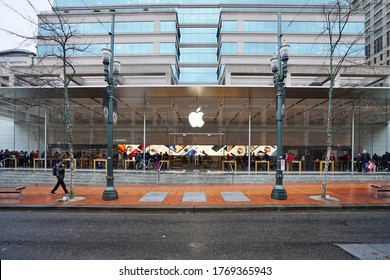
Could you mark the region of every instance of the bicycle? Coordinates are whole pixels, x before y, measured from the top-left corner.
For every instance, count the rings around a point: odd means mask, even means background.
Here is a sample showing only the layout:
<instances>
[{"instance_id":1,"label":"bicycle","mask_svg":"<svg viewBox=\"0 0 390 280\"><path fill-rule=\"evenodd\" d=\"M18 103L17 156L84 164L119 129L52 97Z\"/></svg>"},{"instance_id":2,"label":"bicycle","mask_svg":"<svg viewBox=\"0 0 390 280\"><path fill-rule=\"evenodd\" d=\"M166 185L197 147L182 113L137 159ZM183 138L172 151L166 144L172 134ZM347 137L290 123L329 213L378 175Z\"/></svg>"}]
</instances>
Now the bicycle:
<instances>
[{"instance_id":1,"label":"bicycle","mask_svg":"<svg viewBox=\"0 0 390 280\"><path fill-rule=\"evenodd\" d=\"M143 169L150 170L155 170L156 168L154 161L151 159L147 160L145 164L144 158L143 160L142 158L136 165L136 170L145 170Z\"/></svg>"}]
</instances>

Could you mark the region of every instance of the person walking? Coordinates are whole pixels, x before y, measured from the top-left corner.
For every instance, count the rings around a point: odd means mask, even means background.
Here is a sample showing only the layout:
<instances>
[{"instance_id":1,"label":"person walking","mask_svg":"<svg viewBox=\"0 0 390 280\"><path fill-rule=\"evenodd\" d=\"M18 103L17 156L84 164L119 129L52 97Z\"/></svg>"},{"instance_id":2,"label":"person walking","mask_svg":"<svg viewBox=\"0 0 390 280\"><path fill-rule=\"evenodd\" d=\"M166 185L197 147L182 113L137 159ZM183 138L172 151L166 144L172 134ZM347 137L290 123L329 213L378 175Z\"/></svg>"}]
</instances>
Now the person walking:
<instances>
[{"instance_id":1,"label":"person walking","mask_svg":"<svg viewBox=\"0 0 390 280\"><path fill-rule=\"evenodd\" d=\"M65 175L65 161L64 161L61 159L56 165L56 174L57 182L55 186L50 193L54 195L56 191L59 187L61 184L62 189L64 190L65 194L67 194L69 193L66 187L66 185L64 181Z\"/></svg>"},{"instance_id":2,"label":"person walking","mask_svg":"<svg viewBox=\"0 0 390 280\"><path fill-rule=\"evenodd\" d=\"M370 155L367 151L368 150L363 150L363 152L361 156L361 160L362 168L364 173L367 173L368 169L367 168L368 165L371 160L371 156Z\"/></svg>"},{"instance_id":3,"label":"person walking","mask_svg":"<svg viewBox=\"0 0 390 280\"><path fill-rule=\"evenodd\" d=\"M381 163L383 169L385 170L383 171L389 171L389 164L390 158L390 154L389 152L385 152L385 154L383 154L381 159L382 163L382 165Z\"/></svg>"}]
</instances>

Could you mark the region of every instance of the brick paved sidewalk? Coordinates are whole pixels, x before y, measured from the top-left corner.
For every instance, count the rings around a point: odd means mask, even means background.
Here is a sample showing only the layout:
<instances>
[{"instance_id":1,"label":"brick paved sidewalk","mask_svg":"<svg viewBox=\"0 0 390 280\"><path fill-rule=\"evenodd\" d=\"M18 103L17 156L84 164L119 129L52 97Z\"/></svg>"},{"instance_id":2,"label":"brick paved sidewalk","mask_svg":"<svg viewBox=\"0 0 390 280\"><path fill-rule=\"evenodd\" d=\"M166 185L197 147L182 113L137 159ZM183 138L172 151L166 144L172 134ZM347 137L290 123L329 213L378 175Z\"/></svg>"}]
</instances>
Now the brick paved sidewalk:
<instances>
[{"instance_id":1,"label":"brick paved sidewalk","mask_svg":"<svg viewBox=\"0 0 390 280\"><path fill-rule=\"evenodd\" d=\"M374 197L375 191L370 184L382 184L390 185L390 182L341 182L328 184L327 193L330 197L329 201L318 199L312 199L311 195L319 196L321 192L321 182L312 183L284 183L288 196L288 200L277 200L271 199L272 184L250 185L136 185L116 186L119 198L112 201L103 201L102 196L105 186L75 186L75 199L68 201L59 201L64 195L60 187L55 195L51 195L50 191L53 186L26 186L21 199L18 194L0 194L0 208L53 208L57 207L82 208L133 209L235 209L271 209L323 208L367 207L390 208L390 192L380 193L378 198Z\"/></svg>"}]
</instances>

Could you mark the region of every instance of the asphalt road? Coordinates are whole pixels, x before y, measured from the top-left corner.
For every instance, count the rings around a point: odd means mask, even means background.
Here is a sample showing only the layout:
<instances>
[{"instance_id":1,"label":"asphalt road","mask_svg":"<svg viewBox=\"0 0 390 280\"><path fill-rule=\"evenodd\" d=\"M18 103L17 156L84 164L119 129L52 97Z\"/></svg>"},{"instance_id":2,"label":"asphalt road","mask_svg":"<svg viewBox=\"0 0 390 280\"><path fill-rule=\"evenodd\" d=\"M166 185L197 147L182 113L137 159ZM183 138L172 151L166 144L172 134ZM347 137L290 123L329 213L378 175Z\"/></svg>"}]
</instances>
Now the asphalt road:
<instances>
[{"instance_id":1,"label":"asphalt road","mask_svg":"<svg viewBox=\"0 0 390 280\"><path fill-rule=\"evenodd\" d=\"M310 259L333 260L356 259L335 245L335 243L390 243L390 211L325 211L293 212L288 211L274 212L209 212L187 213L131 212L108 212L56 211L0 211L0 259L67 259L111 260L128 259L146 260L159 259L168 260L175 259L188 260L225 259L312 260Z\"/></svg>"}]
</instances>

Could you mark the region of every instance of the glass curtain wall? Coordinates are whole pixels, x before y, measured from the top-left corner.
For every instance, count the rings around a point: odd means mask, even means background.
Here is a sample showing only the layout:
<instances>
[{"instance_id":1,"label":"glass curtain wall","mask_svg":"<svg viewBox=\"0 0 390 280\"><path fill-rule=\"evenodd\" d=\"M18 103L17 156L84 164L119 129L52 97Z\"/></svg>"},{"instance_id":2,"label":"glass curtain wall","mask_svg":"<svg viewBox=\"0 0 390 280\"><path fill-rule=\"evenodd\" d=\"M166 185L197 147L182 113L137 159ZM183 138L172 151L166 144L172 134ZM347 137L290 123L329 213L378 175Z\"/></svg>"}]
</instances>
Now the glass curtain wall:
<instances>
[{"instance_id":1,"label":"glass curtain wall","mask_svg":"<svg viewBox=\"0 0 390 280\"><path fill-rule=\"evenodd\" d=\"M256 150L257 146L276 146L275 104L273 98L264 98L252 96L248 92L247 96L235 97L224 96L220 97L205 96L179 97L168 96L137 98L123 98L124 104L118 107L118 123L114 128L114 141L116 150L121 145L133 145L142 146L145 142L148 146L167 147L174 145L183 146L183 151L189 152L192 146L201 145L217 146L223 149L219 155L225 156L230 152L237 156L249 151L259 153L261 149ZM39 158L47 142L48 156L52 156L56 151L63 152L67 150L67 135L61 109L62 99L49 100L36 98L21 100L16 98L11 101L1 101L1 119L3 134L0 149L7 149L13 153L39 151ZM389 149L389 127L388 118L390 101L388 97L380 99L362 100L356 104L347 99L340 100L339 105L335 104L336 130L332 152L339 158L346 152L352 154L352 142L355 156L366 148L372 156L375 152L379 157ZM291 152L299 158L309 153L322 160L326 144L326 107L319 105L325 100L309 99L286 99L286 115L284 133L284 152ZM101 154L106 150L107 136L107 124L101 113L101 104L94 99L72 99L71 106L74 123L73 134L75 152L80 154L84 151L88 153ZM195 112L199 106L204 114L205 125L201 128L193 128L189 125L188 116L190 112ZM248 150L249 142L252 147Z\"/></svg>"},{"instance_id":2,"label":"glass curtain wall","mask_svg":"<svg viewBox=\"0 0 390 280\"><path fill-rule=\"evenodd\" d=\"M122 99L127 106L118 106L118 123L114 128L114 142L116 146L123 144L142 146L144 142L148 145L161 146L179 145L189 146L200 145L223 146L222 156L226 156L229 152L241 155L249 150L247 145L251 144L251 152L260 153L256 146L276 146L275 104L273 98L264 98L248 95L240 97L219 97L203 96L181 97L164 96L140 98L136 100L130 97ZM2 137L1 149L15 152L24 151L29 153L38 150L40 154L44 151L45 139L48 146L49 156L55 153L67 150L67 135L62 113L59 106L64 101L60 99L53 100L25 99L6 103L2 101L1 111L2 125L6 137ZM389 141L389 123L387 122L389 109L389 99L363 100L353 106L351 100L342 100L343 107L335 109L336 118L340 121L335 125L337 131L335 135L333 149L335 156L340 157L346 152L352 153L352 133L354 133L354 151L355 156L365 148L372 154L385 154ZM308 99L287 99L284 135L284 152L291 152L299 158L310 153L320 160L323 156L326 144L326 107L318 105L324 100ZM101 105L93 99L74 99L71 104L74 123L73 138L76 153L88 152L100 154L106 149L107 135L107 124L101 113ZM190 112L195 112L199 106L204 114L205 125L201 128L193 128L189 125L188 116ZM21 104L37 104L25 107ZM354 123L354 132L351 127Z\"/></svg>"}]
</instances>

